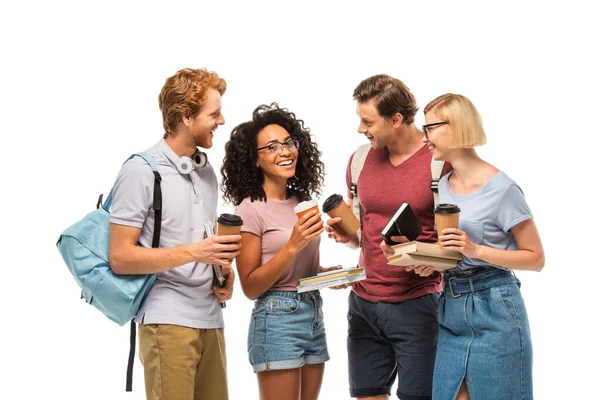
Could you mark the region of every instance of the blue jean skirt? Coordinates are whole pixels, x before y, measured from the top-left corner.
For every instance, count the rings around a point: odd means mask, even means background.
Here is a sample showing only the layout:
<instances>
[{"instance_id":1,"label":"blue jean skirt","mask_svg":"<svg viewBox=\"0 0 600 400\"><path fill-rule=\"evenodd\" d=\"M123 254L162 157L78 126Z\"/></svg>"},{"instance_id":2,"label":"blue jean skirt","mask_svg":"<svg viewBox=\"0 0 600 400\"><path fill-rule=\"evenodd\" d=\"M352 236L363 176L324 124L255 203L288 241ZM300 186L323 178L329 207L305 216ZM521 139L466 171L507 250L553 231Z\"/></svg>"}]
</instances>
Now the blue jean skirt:
<instances>
[{"instance_id":1,"label":"blue jean skirt","mask_svg":"<svg viewBox=\"0 0 600 400\"><path fill-rule=\"evenodd\" d=\"M319 364L329 360L322 309L323 303L319 291L312 291L303 293L279 291L268 291L255 300L248 333L248 346L249 360L255 372L299 368L306 364Z\"/></svg>"},{"instance_id":2,"label":"blue jean skirt","mask_svg":"<svg viewBox=\"0 0 600 400\"><path fill-rule=\"evenodd\" d=\"M439 301L438 317L440 326L434 372L433 393L433 400L453 400L458 392L461 382L465 381L471 399L484 400L501 400L532 399L532 349L528 317L520 290L520 283L512 271L496 268L491 268L472 274L451 275L444 278L444 291Z\"/></svg>"}]
</instances>

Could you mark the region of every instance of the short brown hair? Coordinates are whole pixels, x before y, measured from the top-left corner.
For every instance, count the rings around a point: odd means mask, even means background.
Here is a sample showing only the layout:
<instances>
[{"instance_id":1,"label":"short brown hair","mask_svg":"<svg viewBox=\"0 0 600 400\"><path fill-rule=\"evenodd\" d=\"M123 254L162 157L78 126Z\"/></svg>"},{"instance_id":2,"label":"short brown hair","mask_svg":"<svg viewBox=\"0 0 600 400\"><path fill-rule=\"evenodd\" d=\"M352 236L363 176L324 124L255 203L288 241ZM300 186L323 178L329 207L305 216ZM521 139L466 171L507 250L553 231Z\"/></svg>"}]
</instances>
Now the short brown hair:
<instances>
[{"instance_id":1,"label":"short brown hair","mask_svg":"<svg viewBox=\"0 0 600 400\"><path fill-rule=\"evenodd\" d=\"M360 103L365 103L372 99L377 110L380 115L387 118L392 118L396 113L400 113L403 118L403 122L409 125L413 124L415 115L418 109L414 96L406 85L401 81L388 75L380 74L368 78L359 83L355 89L353 95L354 99Z\"/></svg>"},{"instance_id":2,"label":"short brown hair","mask_svg":"<svg viewBox=\"0 0 600 400\"><path fill-rule=\"evenodd\" d=\"M457 94L447 93L436 98L429 103L423 110L426 115L430 110L442 120L449 122L452 131L451 148L471 148L482 145L486 143L486 137L480 115L474 105L467 97Z\"/></svg>"},{"instance_id":3,"label":"short brown hair","mask_svg":"<svg viewBox=\"0 0 600 400\"><path fill-rule=\"evenodd\" d=\"M187 68L179 70L175 75L168 78L162 88L158 98L159 102L159 107L162 113L165 133L174 132L179 122L181 122L183 117L193 118L199 113L201 108L205 104L210 89L215 89L223 96L227 86L225 81L214 72L210 72L205 69L194 69Z\"/></svg>"}]
</instances>

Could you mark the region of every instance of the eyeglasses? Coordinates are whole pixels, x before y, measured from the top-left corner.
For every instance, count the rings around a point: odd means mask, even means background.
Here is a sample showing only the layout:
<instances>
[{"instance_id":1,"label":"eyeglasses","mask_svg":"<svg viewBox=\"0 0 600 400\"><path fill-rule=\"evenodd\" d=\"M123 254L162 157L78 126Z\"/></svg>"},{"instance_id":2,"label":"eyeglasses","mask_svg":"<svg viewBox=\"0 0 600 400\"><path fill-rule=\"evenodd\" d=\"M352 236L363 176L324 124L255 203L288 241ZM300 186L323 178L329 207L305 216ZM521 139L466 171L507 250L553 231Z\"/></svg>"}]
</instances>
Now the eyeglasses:
<instances>
[{"instance_id":1,"label":"eyeglasses","mask_svg":"<svg viewBox=\"0 0 600 400\"><path fill-rule=\"evenodd\" d=\"M284 143L278 142L274 142L266 146L258 148L257 151L268 149L271 155L277 155L282 153L284 146L291 152L297 152L300 144L298 140L290 140Z\"/></svg>"},{"instance_id":2,"label":"eyeglasses","mask_svg":"<svg viewBox=\"0 0 600 400\"><path fill-rule=\"evenodd\" d=\"M449 124L449 122L447 121L442 121L444 122L440 122L428 124L422 126L422 130L424 133L426 141L427 139L428 141L428 136L432 129L429 128L432 128L437 127L442 125Z\"/></svg>"}]
</instances>

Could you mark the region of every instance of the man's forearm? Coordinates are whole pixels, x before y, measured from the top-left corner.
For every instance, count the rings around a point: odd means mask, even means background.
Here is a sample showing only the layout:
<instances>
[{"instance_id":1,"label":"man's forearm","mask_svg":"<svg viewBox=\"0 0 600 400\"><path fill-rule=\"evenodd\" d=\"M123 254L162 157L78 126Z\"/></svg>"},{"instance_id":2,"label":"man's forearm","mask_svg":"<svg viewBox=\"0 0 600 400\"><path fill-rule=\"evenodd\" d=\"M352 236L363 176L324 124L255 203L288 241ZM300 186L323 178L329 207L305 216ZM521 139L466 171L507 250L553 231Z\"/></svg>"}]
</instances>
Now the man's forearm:
<instances>
[{"instance_id":1,"label":"man's forearm","mask_svg":"<svg viewBox=\"0 0 600 400\"><path fill-rule=\"evenodd\" d=\"M170 248L148 248L140 246L129 246L118 249L109 248L109 260L112 270L117 274L150 274L165 271L195 261L192 256L189 250L189 245L182 245Z\"/></svg>"}]
</instances>

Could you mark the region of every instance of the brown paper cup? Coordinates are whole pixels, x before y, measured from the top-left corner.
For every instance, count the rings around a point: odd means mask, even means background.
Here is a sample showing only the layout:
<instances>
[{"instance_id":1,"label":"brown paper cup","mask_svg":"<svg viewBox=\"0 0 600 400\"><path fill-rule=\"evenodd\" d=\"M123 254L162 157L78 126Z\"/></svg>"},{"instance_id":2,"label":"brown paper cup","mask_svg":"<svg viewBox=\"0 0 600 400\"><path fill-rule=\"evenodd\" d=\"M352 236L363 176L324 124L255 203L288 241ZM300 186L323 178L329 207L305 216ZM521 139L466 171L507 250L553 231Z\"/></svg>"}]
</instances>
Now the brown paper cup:
<instances>
[{"instance_id":1,"label":"brown paper cup","mask_svg":"<svg viewBox=\"0 0 600 400\"><path fill-rule=\"evenodd\" d=\"M217 235L239 235L241 230L241 225L239 226L232 226L222 225L218 223L217 224Z\"/></svg>"},{"instance_id":2,"label":"brown paper cup","mask_svg":"<svg viewBox=\"0 0 600 400\"><path fill-rule=\"evenodd\" d=\"M439 204L434 211L435 215L435 221L437 233L439 237L443 235L442 230L449 228L459 228L459 222L460 208L453 204ZM439 239L438 240L439 248L443 247Z\"/></svg>"},{"instance_id":3,"label":"brown paper cup","mask_svg":"<svg viewBox=\"0 0 600 400\"><path fill-rule=\"evenodd\" d=\"M239 235L243 224L243 220L238 216L231 214L221 214L217 220L217 235Z\"/></svg>"},{"instance_id":4,"label":"brown paper cup","mask_svg":"<svg viewBox=\"0 0 600 400\"><path fill-rule=\"evenodd\" d=\"M343 197L340 195L334 194L325 201L323 207L323 211L327 213L330 218L340 217L342 219L338 224L340 227L346 234L351 235L357 232L360 227L360 222L356 217L349 206L343 201Z\"/></svg>"}]
</instances>

